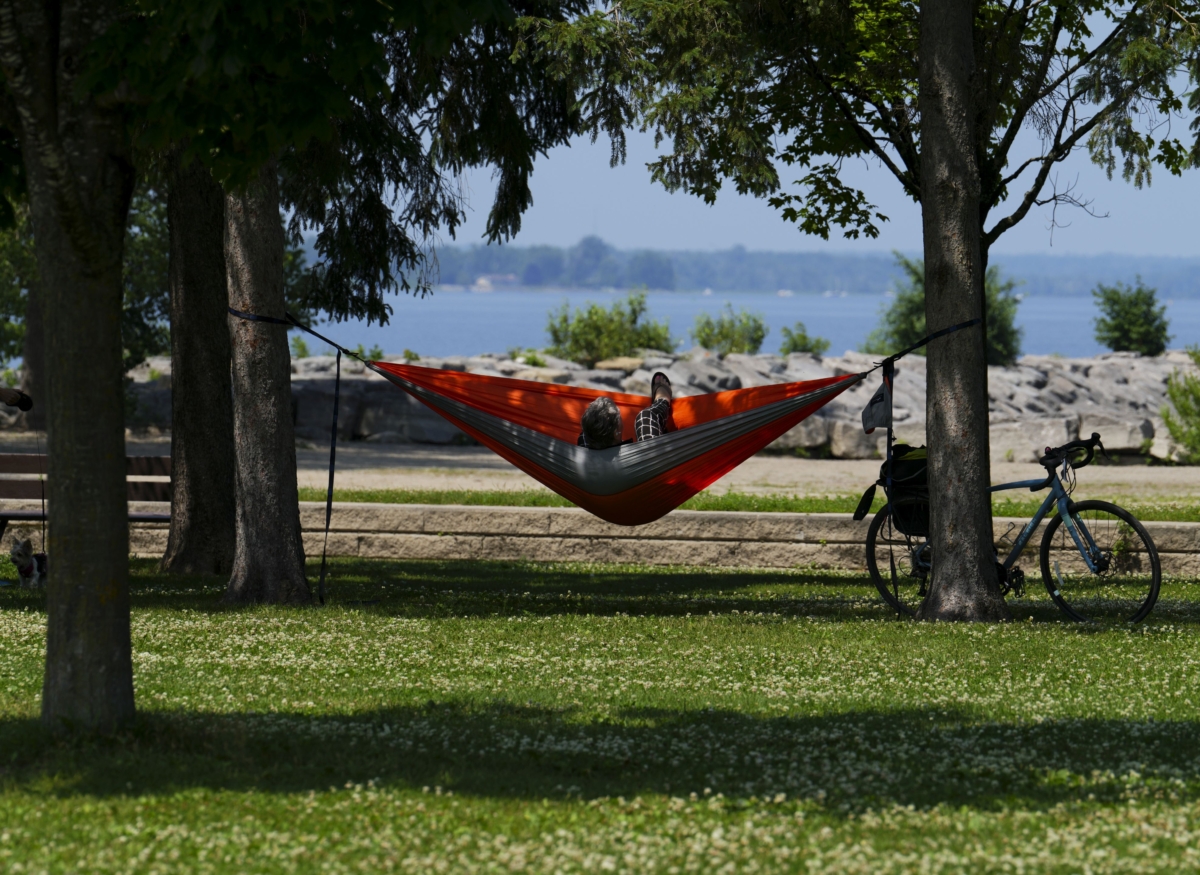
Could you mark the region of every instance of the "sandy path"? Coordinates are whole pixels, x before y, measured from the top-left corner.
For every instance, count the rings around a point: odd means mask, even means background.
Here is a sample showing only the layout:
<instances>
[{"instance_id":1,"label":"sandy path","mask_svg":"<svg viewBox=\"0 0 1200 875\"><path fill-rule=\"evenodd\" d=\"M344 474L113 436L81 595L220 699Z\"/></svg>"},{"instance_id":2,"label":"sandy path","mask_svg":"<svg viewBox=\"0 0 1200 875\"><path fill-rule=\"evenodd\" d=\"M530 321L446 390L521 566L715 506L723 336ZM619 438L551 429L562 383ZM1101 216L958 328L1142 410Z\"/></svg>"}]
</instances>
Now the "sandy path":
<instances>
[{"instance_id":1,"label":"sandy path","mask_svg":"<svg viewBox=\"0 0 1200 875\"><path fill-rule=\"evenodd\" d=\"M494 490L543 488L536 481L481 447L435 447L415 445L349 445L338 446L337 486L344 489L443 489ZM716 483L712 490L821 496L860 494L878 475L880 462L868 460L809 460L786 456L760 455L751 458ZM1140 500L1200 500L1200 467L1164 467L1141 465L1094 465L1079 473L1077 496L1133 498ZM298 450L299 482L305 486L323 487L327 479L328 450ZM993 484L1044 477L1044 472L1038 465L1005 463L992 466ZM1013 492L1015 498L1029 493Z\"/></svg>"},{"instance_id":2,"label":"sandy path","mask_svg":"<svg viewBox=\"0 0 1200 875\"><path fill-rule=\"evenodd\" d=\"M338 445L336 485L341 489L510 490L545 488L483 447L347 443ZM807 460L788 456L760 455L751 458L712 486L712 490L821 496L860 494L878 475L880 462L868 460ZM1079 473L1078 496L1142 500L1200 501L1200 466L1163 467L1140 465L1094 465ZM327 479L328 447L308 445L297 449L299 485L323 488ZM1005 463L992 466L993 483L1032 479L1043 473L1038 465ZM39 446L33 434L0 433L0 452L35 452ZM169 454L169 437L128 439L126 448L130 454ZM1013 497L1024 497L1029 493L1013 491Z\"/></svg>"}]
</instances>

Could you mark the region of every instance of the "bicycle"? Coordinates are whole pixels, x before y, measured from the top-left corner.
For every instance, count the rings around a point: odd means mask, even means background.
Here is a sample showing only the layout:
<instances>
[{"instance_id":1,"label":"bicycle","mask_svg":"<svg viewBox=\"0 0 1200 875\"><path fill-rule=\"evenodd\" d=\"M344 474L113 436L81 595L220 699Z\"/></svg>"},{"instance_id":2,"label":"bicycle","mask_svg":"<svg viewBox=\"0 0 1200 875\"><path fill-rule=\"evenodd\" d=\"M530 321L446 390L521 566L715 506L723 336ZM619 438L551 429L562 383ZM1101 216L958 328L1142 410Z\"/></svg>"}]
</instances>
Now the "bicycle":
<instances>
[{"instance_id":1,"label":"bicycle","mask_svg":"<svg viewBox=\"0 0 1200 875\"><path fill-rule=\"evenodd\" d=\"M1127 510L1109 502L1096 500L1074 502L1075 472L1092 462L1097 447L1104 453L1099 434L1093 433L1090 439L1073 441L1057 448L1048 448L1039 463L1048 471L1045 479L1013 482L990 487L990 494L1024 487L1035 493L1049 487L1050 493L1018 535L1005 561L996 563L1003 595L1024 596L1025 574L1015 564L1045 518L1053 512L1040 543L1040 571L1051 600L1071 619L1082 622L1119 619L1135 624L1146 618L1158 599L1162 573L1157 551L1146 528ZM867 565L873 581L886 603L903 615L914 615L926 593L934 559L927 529L911 522L921 516L897 503L896 525L893 521L891 501L873 517L867 533ZM928 520L928 505L924 506L924 520Z\"/></svg>"}]
</instances>

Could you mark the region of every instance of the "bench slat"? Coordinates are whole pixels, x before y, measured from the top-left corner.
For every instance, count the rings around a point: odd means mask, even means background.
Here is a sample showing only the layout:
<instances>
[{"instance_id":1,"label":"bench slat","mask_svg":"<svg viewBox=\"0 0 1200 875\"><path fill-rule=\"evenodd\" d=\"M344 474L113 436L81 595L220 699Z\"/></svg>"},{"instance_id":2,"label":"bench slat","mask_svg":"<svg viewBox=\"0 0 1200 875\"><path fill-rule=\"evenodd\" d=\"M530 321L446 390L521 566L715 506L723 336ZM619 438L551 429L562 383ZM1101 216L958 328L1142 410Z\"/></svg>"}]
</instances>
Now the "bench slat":
<instances>
[{"instance_id":1,"label":"bench slat","mask_svg":"<svg viewBox=\"0 0 1200 875\"><path fill-rule=\"evenodd\" d=\"M171 483L163 481L127 481L127 501L171 501ZM34 480L0 480L0 499L41 499L43 495L41 482Z\"/></svg>"},{"instance_id":2,"label":"bench slat","mask_svg":"<svg viewBox=\"0 0 1200 875\"><path fill-rule=\"evenodd\" d=\"M0 479L0 499L39 499L43 496L41 483L36 480L8 480Z\"/></svg>"},{"instance_id":3,"label":"bench slat","mask_svg":"<svg viewBox=\"0 0 1200 875\"><path fill-rule=\"evenodd\" d=\"M171 483L162 481L127 481L127 498L131 501L171 501Z\"/></svg>"},{"instance_id":4,"label":"bench slat","mask_svg":"<svg viewBox=\"0 0 1200 875\"><path fill-rule=\"evenodd\" d=\"M132 456L127 458L127 476L172 476L171 456Z\"/></svg>"},{"instance_id":5,"label":"bench slat","mask_svg":"<svg viewBox=\"0 0 1200 875\"><path fill-rule=\"evenodd\" d=\"M9 474L45 474L47 470L47 463L45 454L0 454L0 479ZM171 456L131 456L126 458L126 476L172 476Z\"/></svg>"},{"instance_id":6,"label":"bench slat","mask_svg":"<svg viewBox=\"0 0 1200 875\"><path fill-rule=\"evenodd\" d=\"M46 470L46 456L42 454L0 454L0 477L4 474L44 474Z\"/></svg>"}]
</instances>

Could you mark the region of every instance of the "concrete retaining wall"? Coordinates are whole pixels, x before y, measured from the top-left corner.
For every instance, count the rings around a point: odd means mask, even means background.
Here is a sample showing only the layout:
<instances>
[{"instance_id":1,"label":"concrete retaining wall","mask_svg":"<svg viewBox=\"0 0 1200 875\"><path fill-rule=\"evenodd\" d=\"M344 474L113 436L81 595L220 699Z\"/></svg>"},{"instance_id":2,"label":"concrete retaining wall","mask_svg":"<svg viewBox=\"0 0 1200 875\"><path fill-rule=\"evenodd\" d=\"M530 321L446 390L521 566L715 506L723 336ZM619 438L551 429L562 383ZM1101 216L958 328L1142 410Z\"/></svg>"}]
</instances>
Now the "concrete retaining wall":
<instances>
[{"instance_id":1,"label":"concrete retaining wall","mask_svg":"<svg viewBox=\"0 0 1200 875\"><path fill-rule=\"evenodd\" d=\"M813 565L841 569L865 570L864 545L868 521L854 522L848 514L810 514L677 511L652 524L631 528L611 525L575 508L529 508L341 503L334 506L329 543L329 555L371 558L456 559L612 562L665 565L784 568ZM1146 523L1158 549L1165 574L1200 576L1200 523ZM324 504L307 501L300 506L306 550L310 556L320 554L323 534ZM159 556L165 550L166 526L141 524L131 527L131 550L141 556ZM1037 534L1020 562L1030 576L1038 576ZM1011 527L1014 537L1022 520L996 519L997 542ZM166 504L139 503L138 510L166 512ZM15 533L34 534L37 527L12 527L6 541ZM36 506L36 502L13 502L7 506Z\"/></svg>"}]
</instances>

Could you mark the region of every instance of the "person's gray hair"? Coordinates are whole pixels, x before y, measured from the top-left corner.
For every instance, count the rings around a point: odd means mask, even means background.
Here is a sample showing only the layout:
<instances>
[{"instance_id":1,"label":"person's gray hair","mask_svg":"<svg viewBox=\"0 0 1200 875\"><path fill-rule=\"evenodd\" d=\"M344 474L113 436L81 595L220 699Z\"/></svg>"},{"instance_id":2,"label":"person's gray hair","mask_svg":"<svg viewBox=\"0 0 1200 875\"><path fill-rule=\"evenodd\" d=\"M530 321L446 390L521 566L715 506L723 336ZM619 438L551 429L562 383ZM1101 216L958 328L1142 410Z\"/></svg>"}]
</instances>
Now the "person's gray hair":
<instances>
[{"instance_id":1,"label":"person's gray hair","mask_svg":"<svg viewBox=\"0 0 1200 875\"><path fill-rule=\"evenodd\" d=\"M612 399L605 395L594 400L588 407L582 417L582 429L588 449L604 449L621 443L622 421L620 411Z\"/></svg>"}]
</instances>

